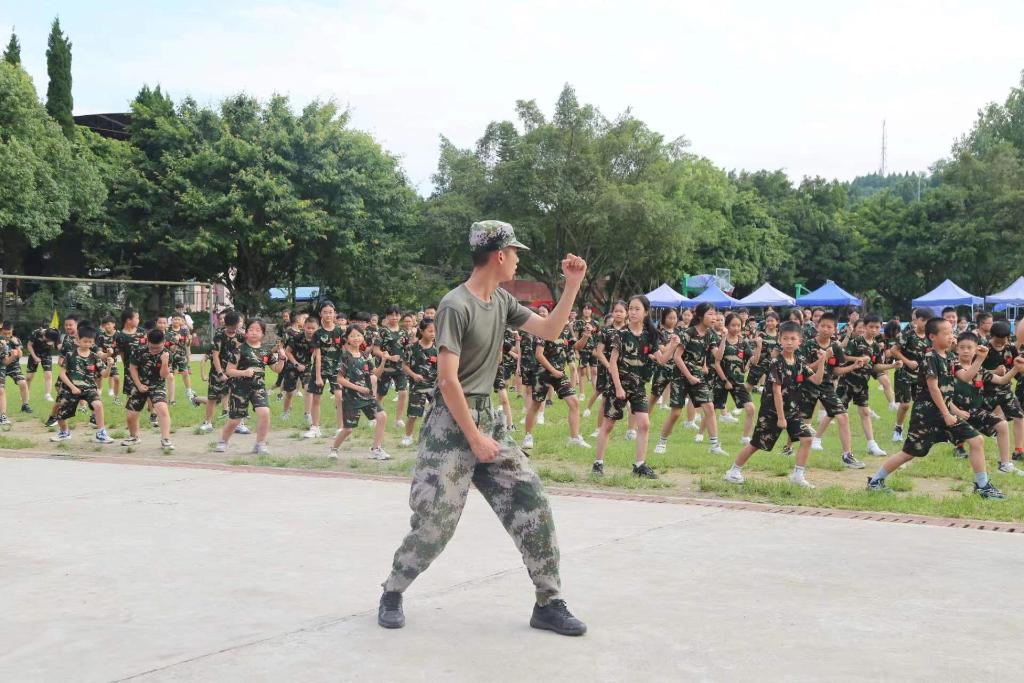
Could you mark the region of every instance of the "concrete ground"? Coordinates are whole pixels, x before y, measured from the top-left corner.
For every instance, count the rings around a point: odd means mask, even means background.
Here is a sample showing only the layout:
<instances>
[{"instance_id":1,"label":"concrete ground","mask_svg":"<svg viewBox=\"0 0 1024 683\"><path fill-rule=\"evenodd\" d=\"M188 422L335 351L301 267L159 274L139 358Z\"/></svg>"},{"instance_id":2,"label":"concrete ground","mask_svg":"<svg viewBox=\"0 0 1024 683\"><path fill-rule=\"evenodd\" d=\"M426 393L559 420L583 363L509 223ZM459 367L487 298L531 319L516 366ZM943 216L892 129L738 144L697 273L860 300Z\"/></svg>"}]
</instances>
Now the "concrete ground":
<instances>
[{"instance_id":1,"label":"concrete ground","mask_svg":"<svg viewBox=\"0 0 1024 683\"><path fill-rule=\"evenodd\" d=\"M564 597L591 630L584 638L570 639L528 628L533 591L516 551L485 503L474 492L452 544L406 595L407 628L386 632L374 622L380 584L409 521L405 483L35 459L0 459L0 681L109 681L133 678L150 681L456 681L865 680L1007 680L1017 676L1024 625L1024 543L1016 534L674 505L552 496L562 549Z\"/></svg>"}]
</instances>

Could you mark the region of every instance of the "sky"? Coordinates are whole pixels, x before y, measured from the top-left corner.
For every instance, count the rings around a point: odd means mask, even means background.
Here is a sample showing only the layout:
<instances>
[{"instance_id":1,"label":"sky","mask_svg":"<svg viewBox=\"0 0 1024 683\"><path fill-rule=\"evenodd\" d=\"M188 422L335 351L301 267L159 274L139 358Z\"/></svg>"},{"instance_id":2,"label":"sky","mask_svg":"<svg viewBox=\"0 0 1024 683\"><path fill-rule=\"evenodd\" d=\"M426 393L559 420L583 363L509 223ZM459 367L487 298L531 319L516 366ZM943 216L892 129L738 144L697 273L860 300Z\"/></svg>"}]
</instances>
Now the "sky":
<instances>
[{"instance_id":1,"label":"sky","mask_svg":"<svg viewBox=\"0 0 1024 683\"><path fill-rule=\"evenodd\" d=\"M263 99L274 93L288 94L297 110L312 99L332 100L350 109L352 126L372 133L400 162L419 193L430 194L441 134L460 147L472 147L491 120L513 120L516 99L534 99L549 115L564 84L574 85L579 101L593 104L610 119L627 109L668 139L685 136L692 151L728 170L783 169L794 182L807 175L846 180L879 170L882 120L887 121L889 171L922 172L947 153L957 137L968 131L982 105L1004 100L1024 69L1023 2L865 1L852 3L718 0L714 2L565 0L465 0L338 2L295 0L283 2L189 0L115 3L0 0L0 35L14 27L21 43L23 62L42 98L46 85L45 51L50 22L56 14L73 45L74 114L122 112L143 84L160 85L177 101L188 94L208 106L241 91Z\"/></svg>"}]
</instances>

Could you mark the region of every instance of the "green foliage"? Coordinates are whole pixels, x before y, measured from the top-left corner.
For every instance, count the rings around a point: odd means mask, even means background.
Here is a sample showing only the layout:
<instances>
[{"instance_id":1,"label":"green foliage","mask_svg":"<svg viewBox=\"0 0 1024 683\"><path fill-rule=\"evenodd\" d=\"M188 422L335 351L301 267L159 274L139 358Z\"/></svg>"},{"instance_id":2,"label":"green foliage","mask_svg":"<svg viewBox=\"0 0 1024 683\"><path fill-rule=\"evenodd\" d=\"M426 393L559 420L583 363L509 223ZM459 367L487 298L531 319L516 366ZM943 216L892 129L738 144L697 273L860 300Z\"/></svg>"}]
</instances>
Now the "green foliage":
<instances>
[{"instance_id":1,"label":"green foliage","mask_svg":"<svg viewBox=\"0 0 1024 683\"><path fill-rule=\"evenodd\" d=\"M46 109L50 115L62 128L66 137L70 139L73 135L75 126L72 115L73 108L71 63L72 59L70 42L60 29L59 19L55 18L51 27L51 32L48 39L47 60L48 83Z\"/></svg>"},{"instance_id":2,"label":"green foliage","mask_svg":"<svg viewBox=\"0 0 1024 683\"><path fill-rule=\"evenodd\" d=\"M12 31L9 42L3 53L3 61L14 66L19 66L21 62L21 53L20 44L14 31Z\"/></svg>"}]
</instances>

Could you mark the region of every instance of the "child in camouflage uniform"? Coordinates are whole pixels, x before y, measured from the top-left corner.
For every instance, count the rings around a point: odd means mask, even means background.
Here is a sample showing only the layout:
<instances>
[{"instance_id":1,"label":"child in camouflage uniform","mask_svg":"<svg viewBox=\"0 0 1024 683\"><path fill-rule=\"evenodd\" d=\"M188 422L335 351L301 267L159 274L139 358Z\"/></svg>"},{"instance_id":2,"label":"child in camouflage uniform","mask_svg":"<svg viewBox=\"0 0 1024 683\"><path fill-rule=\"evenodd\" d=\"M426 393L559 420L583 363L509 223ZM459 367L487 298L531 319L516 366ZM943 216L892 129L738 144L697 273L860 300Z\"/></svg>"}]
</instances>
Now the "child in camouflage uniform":
<instances>
[{"instance_id":1,"label":"child in camouflage uniform","mask_svg":"<svg viewBox=\"0 0 1024 683\"><path fill-rule=\"evenodd\" d=\"M1014 439L1014 452L1019 458L1024 448L1024 412L1009 383L997 383L987 379L983 392L985 407L989 412L1000 412L1003 418L1012 424ZM1003 319L992 324L989 331L989 352L984 361L982 367L989 372L988 376L993 378L1005 374L1013 368L1018 352L1014 345L1010 343L1011 329L1010 324Z\"/></svg>"},{"instance_id":2,"label":"child in camouflage uniform","mask_svg":"<svg viewBox=\"0 0 1024 683\"><path fill-rule=\"evenodd\" d=\"M284 370L282 382L284 398L282 419L287 419L290 414L291 404L299 387L308 385L310 379L312 366L313 345L319 325L315 317L309 316L302 322L302 330L297 334L288 334L283 351L289 361ZM312 416L310 410L313 394L307 392L304 397L304 414L307 428L312 426Z\"/></svg>"},{"instance_id":3,"label":"child in camouflage uniform","mask_svg":"<svg viewBox=\"0 0 1024 683\"><path fill-rule=\"evenodd\" d=\"M358 425L360 412L369 420L375 421L373 445L370 450L370 459L387 460L391 457L382 447L387 420L387 415L377 397L377 384L383 371L383 363L379 367L371 354L363 350L364 337L358 325L350 325L344 333L345 344L337 370L337 382L342 389L342 427L336 435L329 453L330 459L337 459L340 446Z\"/></svg>"},{"instance_id":4,"label":"child in camouflage uniform","mask_svg":"<svg viewBox=\"0 0 1024 683\"><path fill-rule=\"evenodd\" d=\"M101 327L97 337L96 344L104 358L105 366L101 374L100 392L102 395L102 378L108 379L108 395L116 400L120 391L120 375L117 365L117 355L115 351L116 321L112 316L105 316L101 322Z\"/></svg>"},{"instance_id":5,"label":"child in camouflage uniform","mask_svg":"<svg viewBox=\"0 0 1024 683\"><path fill-rule=\"evenodd\" d=\"M230 437L243 419L248 416L248 408L250 404L257 416L256 442L252 452L257 455L268 455L267 440L270 415L268 397L265 381L265 373L268 366L280 373L284 363L283 356L264 349L262 343L266 329L262 320L254 319L249 321L245 329L245 341L228 361L225 373L231 381L228 418L215 451L226 452Z\"/></svg>"},{"instance_id":6,"label":"child in camouflage uniform","mask_svg":"<svg viewBox=\"0 0 1024 683\"><path fill-rule=\"evenodd\" d=\"M161 434L161 448L166 451L174 449L170 436L171 421L168 408L167 381L169 377L173 377L171 355L165 346L166 338L164 333L154 328L147 333L147 346L133 352L127 375L132 379L132 393L126 401L127 420L129 436L120 443L124 446L135 446L140 442L139 433L139 417L142 410L149 404L156 413Z\"/></svg>"},{"instance_id":7,"label":"child in camouflage uniform","mask_svg":"<svg viewBox=\"0 0 1024 683\"><path fill-rule=\"evenodd\" d=\"M579 400L582 402L586 400L585 396L587 392L593 392L596 375L597 360L592 353L596 344L595 335L599 327L597 322L593 318L593 307L589 304L584 304L581 310L581 316L573 322L573 330L574 336L577 341L574 347L578 354L578 374Z\"/></svg>"},{"instance_id":8,"label":"child in camouflage uniform","mask_svg":"<svg viewBox=\"0 0 1024 683\"><path fill-rule=\"evenodd\" d=\"M0 338L3 338L13 359L2 368L4 375L14 381L20 392L22 405L21 412L26 413L32 413L32 409L29 403L29 393L27 381L22 372L20 360L23 354L21 341L13 333L13 327L11 321L4 321L0 326Z\"/></svg>"},{"instance_id":9,"label":"child in camouflage uniform","mask_svg":"<svg viewBox=\"0 0 1024 683\"><path fill-rule=\"evenodd\" d=\"M814 374L797 352L802 338L802 326L798 323L789 320L781 325L779 334L780 354L770 362L765 379L765 386L756 424L749 444L743 446L724 478L728 483L741 484L745 482L741 469L757 450L771 451L781 434L786 431L791 441L799 441L794 470L790 477L791 482L803 488L815 488L805 477L805 469L810 450L811 429L803 420L799 406L799 400L802 389L808 383L818 385L823 381L825 366L833 351L831 346L824 349Z\"/></svg>"},{"instance_id":10,"label":"child in camouflage uniform","mask_svg":"<svg viewBox=\"0 0 1024 683\"><path fill-rule=\"evenodd\" d=\"M26 347L29 353L26 375L26 379L29 389L37 370L41 365L44 371L45 391L45 400L52 403L53 399L50 393L52 382L52 356L60 340L60 332L45 326L35 329L30 336Z\"/></svg>"},{"instance_id":11,"label":"child in camouflage uniform","mask_svg":"<svg viewBox=\"0 0 1024 683\"><path fill-rule=\"evenodd\" d=\"M985 361L972 381L966 381L960 378L959 371L971 367L977 355L978 341L977 335L968 331L960 335L957 345L957 360L952 370L956 378L952 400L953 404L969 414L968 423L985 436L996 438L999 454L999 472L1024 476L1024 471L1017 470L1011 459L1009 440L1009 427L1007 421L989 410L982 390L988 386L1008 386L1015 376L1019 377L1024 371L1024 356L1015 356L1008 371L998 375L985 367ZM959 444L957 449L959 457L968 457ZM985 360L994 352L990 348Z\"/></svg>"},{"instance_id":12,"label":"child in camouflage uniform","mask_svg":"<svg viewBox=\"0 0 1024 683\"><path fill-rule=\"evenodd\" d=\"M185 324L184 315L176 312L171 319L170 328L165 332L170 353L170 360L172 368L172 375L167 385L168 402L171 406L175 403L176 385L174 374L181 375L185 386L188 399L191 400L194 394L191 383L190 358L191 332Z\"/></svg>"},{"instance_id":13,"label":"child in camouflage uniform","mask_svg":"<svg viewBox=\"0 0 1024 683\"><path fill-rule=\"evenodd\" d=\"M668 408L665 395L676 372L675 367L670 358L668 363L662 364L651 362L651 395L650 404ZM658 328L661 345L665 344L670 336L675 333L678 325L678 314L674 308L663 309L660 318L660 323Z\"/></svg>"},{"instance_id":14,"label":"child in camouflage uniform","mask_svg":"<svg viewBox=\"0 0 1024 683\"><path fill-rule=\"evenodd\" d=\"M223 324L214 334L208 354L210 364L205 419L199 429L200 433L208 433L213 431L214 413L218 405L227 401L230 390L225 368L245 339L240 329L241 316L234 310L223 311Z\"/></svg>"},{"instance_id":15,"label":"child in camouflage uniform","mask_svg":"<svg viewBox=\"0 0 1024 683\"><path fill-rule=\"evenodd\" d=\"M603 419L604 404L607 400L610 384L608 353L611 336L625 325L627 310L627 302L619 300L614 303L610 315L605 317L604 326L595 334L594 357L597 362L597 368L595 382L595 390L591 397L583 414L584 417L589 417L591 409L600 396L602 403L598 419L599 423L598 427L590 436L598 437L600 429L600 423Z\"/></svg>"},{"instance_id":16,"label":"child in camouflage uniform","mask_svg":"<svg viewBox=\"0 0 1024 683\"><path fill-rule=\"evenodd\" d=\"M735 406L744 411L745 415L741 444L749 443L753 428L755 409L751 396L744 383L745 369L752 356L751 342L742 338L742 321L739 315L732 313L725 316L725 333L721 339L716 357L717 361L715 369L720 378L720 395L715 396L715 409L726 408L725 396L732 396Z\"/></svg>"},{"instance_id":17,"label":"child in camouflage uniform","mask_svg":"<svg viewBox=\"0 0 1024 683\"><path fill-rule=\"evenodd\" d=\"M15 356L14 352L11 350L4 339L0 337L0 429L6 431L12 428L12 423L6 414L7 409L6 392L6 377L5 368Z\"/></svg>"},{"instance_id":18,"label":"child in camouflage uniform","mask_svg":"<svg viewBox=\"0 0 1024 683\"><path fill-rule=\"evenodd\" d=\"M983 438L968 421L970 415L952 403L956 379L972 382L988 352L985 346L978 347L975 360L969 367L957 370L954 376L955 362L947 354L953 345L954 338L951 323L941 318L930 318L925 325L925 335L932 349L924 355L920 367L918 388L911 413L910 424L905 444L900 452L886 460L875 475L868 480L868 490L889 492L884 479L901 466L916 457L925 457L934 444L946 441L966 443L970 450L969 459L975 474L974 492L987 499L1001 499L1005 496L990 482L986 469Z\"/></svg>"},{"instance_id":19,"label":"child in camouflage uniform","mask_svg":"<svg viewBox=\"0 0 1024 683\"><path fill-rule=\"evenodd\" d=\"M405 428L405 435L401 442L402 447L413 445L412 435L416 420L423 417L425 409L431 398L436 384L438 351L434 343L436 330L433 320L424 318L418 325L416 341L408 347L403 370L411 380L410 395ZM496 378L501 377L502 370L500 366ZM505 342L510 338L506 327ZM503 383L500 391L505 391Z\"/></svg>"},{"instance_id":20,"label":"child in camouflage uniform","mask_svg":"<svg viewBox=\"0 0 1024 683\"><path fill-rule=\"evenodd\" d=\"M898 406L892 441L899 442L903 440L903 425L919 382L919 370L925 354L930 346L924 328L932 313L926 309L914 309L910 330L903 331L895 341L892 350L892 355L902 362L902 367L896 371L894 379L894 399Z\"/></svg>"},{"instance_id":21,"label":"child in camouflage uniform","mask_svg":"<svg viewBox=\"0 0 1024 683\"><path fill-rule=\"evenodd\" d=\"M524 451L534 447L533 429L538 412L543 409L549 392L554 391L557 396L565 402L568 410L569 436L568 445L587 449L591 446L580 436L580 408L575 389L572 384L568 362L568 352L574 342L570 326L568 324L555 340L536 339L533 351L538 366L535 374L532 390L532 400L528 406L525 424L525 434L522 445Z\"/></svg>"},{"instance_id":22,"label":"child in camouflage uniform","mask_svg":"<svg viewBox=\"0 0 1024 683\"><path fill-rule=\"evenodd\" d=\"M515 431L515 426L508 391L508 381L515 376L518 362L520 356L516 349L519 342L517 331L507 326L504 333L501 350L501 355L492 390L497 393L502 406L503 415L506 428L510 431ZM427 317L423 320L432 320Z\"/></svg>"},{"instance_id":23,"label":"child in camouflage uniform","mask_svg":"<svg viewBox=\"0 0 1024 683\"><path fill-rule=\"evenodd\" d=\"M780 348L778 340L779 315L774 312L768 312L764 319L764 330L759 331L755 334L751 360L746 382L748 392L755 392L759 384L766 374L770 362L778 355Z\"/></svg>"},{"instance_id":24,"label":"child in camouflage uniform","mask_svg":"<svg viewBox=\"0 0 1024 683\"><path fill-rule=\"evenodd\" d=\"M591 472L598 477L604 474L604 457L610 434L616 423L624 417L625 408L628 404L636 421L637 433L633 471L634 476L654 479L658 476L645 460L649 430L648 400L643 380L644 367L652 355L659 364L672 357L680 340L673 333L665 346L660 346L660 336L656 327L648 317L650 302L645 296L636 295L631 298L627 307L628 322L621 330L612 333L609 342L609 371L613 393L605 397L604 418L601 424L597 444L596 458Z\"/></svg>"},{"instance_id":25,"label":"child in camouflage uniform","mask_svg":"<svg viewBox=\"0 0 1024 683\"><path fill-rule=\"evenodd\" d=\"M110 443L114 440L109 437L105 428L103 404L100 399L97 384L97 377L101 369L101 361L99 356L93 349L96 336L95 330L88 328L81 328L78 332L78 347L64 357L59 377L60 387L57 399L57 419L60 431L50 439L56 442L68 440L72 437L67 421L76 414L79 402L83 401L90 405L94 412L98 429L95 435L95 441L102 444Z\"/></svg>"},{"instance_id":26,"label":"child in camouflage uniform","mask_svg":"<svg viewBox=\"0 0 1024 683\"><path fill-rule=\"evenodd\" d=\"M325 387L334 398L335 402L337 424L342 424L342 390L337 380L340 360L344 345L344 330L336 324L336 309L333 302L327 301L322 304L320 314L321 326L314 336L311 346L313 353L312 359L313 367L307 388L307 392L312 395L310 410L312 423L309 430L303 434L303 438L319 438L323 436L320 425L322 396Z\"/></svg>"},{"instance_id":27,"label":"child in camouflage uniform","mask_svg":"<svg viewBox=\"0 0 1024 683\"><path fill-rule=\"evenodd\" d=\"M406 408L408 400L408 378L402 370L405 348L408 342L407 334L401 326L401 312L398 306L390 306L386 312L384 324L378 327L376 337L373 344L372 355L379 359L382 369L376 391L378 400L382 402L392 385L398 394L398 403L396 415L396 425L400 428L405 426L401 415Z\"/></svg>"}]
</instances>

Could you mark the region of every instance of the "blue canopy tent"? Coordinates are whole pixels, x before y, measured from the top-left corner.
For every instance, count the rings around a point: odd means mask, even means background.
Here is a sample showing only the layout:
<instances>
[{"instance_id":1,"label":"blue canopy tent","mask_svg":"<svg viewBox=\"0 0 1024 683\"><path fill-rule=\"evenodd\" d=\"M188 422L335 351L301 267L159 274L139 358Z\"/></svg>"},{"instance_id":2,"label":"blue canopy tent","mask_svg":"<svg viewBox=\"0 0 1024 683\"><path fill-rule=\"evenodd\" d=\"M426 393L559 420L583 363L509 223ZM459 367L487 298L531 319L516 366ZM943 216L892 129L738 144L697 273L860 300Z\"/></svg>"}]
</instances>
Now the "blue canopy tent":
<instances>
[{"instance_id":1,"label":"blue canopy tent","mask_svg":"<svg viewBox=\"0 0 1024 683\"><path fill-rule=\"evenodd\" d=\"M827 280L822 286L796 299L796 304L803 306L859 306L863 303L859 298L855 297L844 290L831 280Z\"/></svg>"},{"instance_id":2,"label":"blue canopy tent","mask_svg":"<svg viewBox=\"0 0 1024 683\"><path fill-rule=\"evenodd\" d=\"M795 304L795 299L775 288L771 284L767 282L747 296L739 300L739 304L747 307L760 308L771 306L778 307L791 306Z\"/></svg>"},{"instance_id":3,"label":"blue canopy tent","mask_svg":"<svg viewBox=\"0 0 1024 683\"><path fill-rule=\"evenodd\" d=\"M652 307L657 308L678 308L689 303L690 300L677 292L667 284L663 284L646 295L650 302Z\"/></svg>"},{"instance_id":4,"label":"blue canopy tent","mask_svg":"<svg viewBox=\"0 0 1024 683\"><path fill-rule=\"evenodd\" d=\"M912 306L934 308L949 306L978 306L983 305L984 301L981 297L968 293L949 279L946 279L932 291L912 300Z\"/></svg>"},{"instance_id":5,"label":"blue canopy tent","mask_svg":"<svg viewBox=\"0 0 1024 683\"><path fill-rule=\"evenodd\" d=\"M296 288L295 297L295 301L314 301L319 295L321 290L317 287L306 287L300 286ZM288 290L284 288L272 288L268 291L272 301L284 301L288 299Z\"/></svg>"},{"instance_id":6,"label":"blue canopy tent","mask_svg":"<svg viewBox=\"0 0 1024 683\"><path fill-rule=\"evenodd\" d=\"M738 307L742 305L738 300L726 294L715 284L710 284L701 294L691 299L689 303L696 304L707 302L714 304L716 308L729 308Z\"/></svg>"},{"instance_id":7,"label":"blue canopy tent","mask_svg":"<svg viewBox=\"0 0 1024 683\"><path fill-rule=\"evenodd\" d=\"M1021 276L1008 287L1000 292L985 297L986 304L1001 304L1005 306L1024 306L1024 276Z\"/></svg>"}]
</instances>

